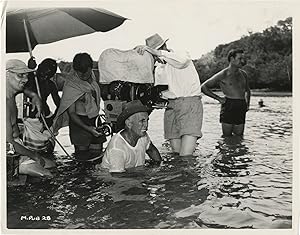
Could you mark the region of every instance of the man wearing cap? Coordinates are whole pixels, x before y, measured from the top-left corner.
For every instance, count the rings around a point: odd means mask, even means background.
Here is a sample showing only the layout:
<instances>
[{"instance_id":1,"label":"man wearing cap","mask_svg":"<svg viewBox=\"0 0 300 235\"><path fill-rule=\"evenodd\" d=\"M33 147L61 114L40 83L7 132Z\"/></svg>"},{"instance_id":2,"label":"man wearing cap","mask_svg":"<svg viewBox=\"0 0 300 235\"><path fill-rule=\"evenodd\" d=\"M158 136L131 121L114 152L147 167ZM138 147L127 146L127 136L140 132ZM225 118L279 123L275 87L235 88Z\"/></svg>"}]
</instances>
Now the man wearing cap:
<instances>
[{"instance_id":1,"label":"man wearing cap","mask_svg":"<svg viewBox=\"0 0 300 235\"><path fill-rule=\"evenodd\" d=\"M24 147L19 137L20 133L17 123L17 107L15 99L16 95L24 91L24 87L28 79L28 73L34 71L34 70L28 68L25 63L17 59L7 60L6 67L6 142L11 144L13 146L13 150L18 154L22 155L20 161L20 174L26 172L31 175L36 176L42 176L46 175L51 176L51 173L47 170L43 168L46 160L36 152L30 150ZM40 100L37 95L33 92L27 91L25 94L32 98L33 102L36 104L40 102ZM30 169L28 166L30 163ZM39 116L40 110L38 114Z\"/></svg>"},{"instance_id":2,"label":"man wearing cap","mask_svg":"<svg viewBox=\"0 0 300 235\"><path fill-rule=\"evenodd\" d=\"M102 160L101 167L107 169L112 173L121 173L126 171L131 168L134 168L140 166L144 166L145 162L145 158L146 152L154 162L161 162L161 157L157 149L153 144L150 139L147 133L149 116L148 115L148 108L142 104L139 100L135 100L125 104L125 106L122 112L117 119L117 126L122 129L122 130L113 136L110 141L107 147Z\"/></svg>"},{"instance_id":3,"label":"man wearing cap","mask_svg":"<svg viewBox=\"0 0 300 235\"><path fill-rule=\"evenodd\" d=\"M164 116L164 134L166 139L169 139L173 152L183 156L192 155L195 149L197 139L202 137L202 131L201 133L203 114L203 108L201 98L201 88L200 81L198 74L190 57L187 52L183 53L177 53L167 48L166 41L169 39L163 40L159 34L155 34L146 39L146 45L138 46L134 49L140 54L142 54L146 51L153 55L157 61L155 71L155 79L162 79L166 80L168 86L168 90L162 93L162 98L168 99L168 104Z\"/></svg>"}]
</instances>

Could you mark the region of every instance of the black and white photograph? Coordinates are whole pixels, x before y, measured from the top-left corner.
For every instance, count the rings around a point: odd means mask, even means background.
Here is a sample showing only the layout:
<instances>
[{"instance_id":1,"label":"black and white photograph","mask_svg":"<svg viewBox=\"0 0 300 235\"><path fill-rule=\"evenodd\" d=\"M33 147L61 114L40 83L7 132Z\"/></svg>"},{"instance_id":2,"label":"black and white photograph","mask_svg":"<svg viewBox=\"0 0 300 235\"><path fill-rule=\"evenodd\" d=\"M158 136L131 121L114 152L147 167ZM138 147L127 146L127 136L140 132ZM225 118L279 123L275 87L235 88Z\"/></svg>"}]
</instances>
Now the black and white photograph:
<instances>
[{"instance_id":1,"label":"black and white photograph","mask_svg":"<svg viewBox=\"0 0 300 235\"><path fill-rule=\"evenodd\" d=\"M1 3L1 112L6 115L1 115L1 230L3 234L26 234L37 231L48 232L115 232L175 233L262 234L299 234L299 131L297 99L299 54L297 44L299 26L296 13L300 5L295 1L230 1L162 0L66 1L5 1Z\"/></svg>"}]
</instances>

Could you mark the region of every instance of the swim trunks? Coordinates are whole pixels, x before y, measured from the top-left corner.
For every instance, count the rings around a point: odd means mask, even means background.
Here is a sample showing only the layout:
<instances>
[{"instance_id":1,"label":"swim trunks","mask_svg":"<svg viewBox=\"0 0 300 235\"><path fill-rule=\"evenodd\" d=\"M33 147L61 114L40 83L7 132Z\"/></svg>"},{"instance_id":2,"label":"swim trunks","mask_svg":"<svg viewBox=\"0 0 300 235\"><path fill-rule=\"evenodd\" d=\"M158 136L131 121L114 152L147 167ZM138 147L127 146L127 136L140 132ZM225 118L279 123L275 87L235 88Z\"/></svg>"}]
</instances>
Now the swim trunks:
<instances>
[{"instance_id":1,"label":"swim trunks","mask_svg":"<svg viewBox=\"0 0 300 235\"><path fill-rule=\"evenodd\" d=\"M235 125L245 124L245 120L247 109L247 104L245 99L235 99L227 98L226 96L225 100L226 99L225 103L221 105L220 119L220 123L234 124Z\"/></svg>"}]
</instances>

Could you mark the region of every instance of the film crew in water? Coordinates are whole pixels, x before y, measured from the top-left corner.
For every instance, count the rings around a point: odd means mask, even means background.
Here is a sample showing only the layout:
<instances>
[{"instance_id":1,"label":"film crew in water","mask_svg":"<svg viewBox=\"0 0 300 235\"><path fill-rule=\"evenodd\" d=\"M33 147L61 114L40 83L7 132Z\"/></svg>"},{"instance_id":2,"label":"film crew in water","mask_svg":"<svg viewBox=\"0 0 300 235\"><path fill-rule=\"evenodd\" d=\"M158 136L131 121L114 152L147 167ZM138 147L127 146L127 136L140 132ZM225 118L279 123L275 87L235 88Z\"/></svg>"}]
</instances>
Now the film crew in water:
<instances>
[{"instance_id":1,"label":"film crew in water","mask_svg":"<svg viewBox=\"0 0 300 235\"><path fill-rule=\"evenodd\" d=\"M52 176L51 172L45 168L50 168L55 166L54 162L41 156L37 151L33 151L24 146L23 142L20 138L20 131L17 122L18 110L16 104L15 98L18 93L24 92L24 87L28 80L28 73L34 71L34 70L28 68L25 63L17 59L7 60L6 67L6 142L9 147L7 150L7 155L8 153L20 156L19 161L19 173L34 176ZM33 103L38 103L34 100L39 99L36 93L27 90L26 95L32 98ZM40 109L36 115L40 115Z\"/></svg>"},{"instance_id":2,"label":"film crew in water","mask_svg":"<svg viewBox=\"0 0 300 235\"><path fill-rule=\"evenodd\" d=\"M144 166L146 153L156 163L161 163L161 158L160 153L151 141L147 133L149 116L148 115L149 109L138 100L134 100L124 104L124 109L118 117L117 120L117 125L121 130L112 137L105 151L101 164L96 167L101 170L101 168L108 169L110 173L122 173L134 168L141 166Z\"/></svg>"},{"instance_id":3,"label":"film crew in water","mask_svg":"<svg viewBox=\"0 0 300 235\"><path fill-rule=\"evenodd\" d=\"M246 63L244 56L244 51L240 49L236 49L234 50L230 50L227 57L229 63L228 67L227 67L216 74L203 83L201 87L204 94L220 102L221 106L220 119L221 124L222 122L222 128L223 136L239 135L243 135L246 115L246 113L249 109L251 92L249 87L247 75L245 71L241 69ZM220 87L225 96L226 97L221 97L210 90L217 85Z\"/></svg>"}]
</instances>

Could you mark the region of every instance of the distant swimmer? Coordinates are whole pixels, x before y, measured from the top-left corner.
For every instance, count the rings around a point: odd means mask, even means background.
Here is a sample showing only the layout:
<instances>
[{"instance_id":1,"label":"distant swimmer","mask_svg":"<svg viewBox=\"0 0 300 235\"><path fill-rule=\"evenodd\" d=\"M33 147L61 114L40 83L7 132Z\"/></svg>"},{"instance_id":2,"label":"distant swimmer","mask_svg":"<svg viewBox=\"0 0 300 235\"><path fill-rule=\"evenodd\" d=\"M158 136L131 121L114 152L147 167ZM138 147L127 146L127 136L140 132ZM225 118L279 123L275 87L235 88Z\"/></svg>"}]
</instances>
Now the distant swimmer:
<instances>
[{"instance_id":1,"label":"distant swimmer","mask_svg":"<svg viewBox=\"0 0 300 235\"><path fill-rule=\"evenodd\" d=\"M227 57L229 64L226 68L222 70L204 82L201 88L204 94L214 99L218 100L221 104L220 121L222 125L223 136L239 135L239 136L243 135L245 122L246 113L249 109L251 92L249 87L247 75L245 71L241 69L246 63L243 50L239 49L234 50L230 50ZM211 88L215 87L217 84L221 89L225 96L226 97L221 97L211 91Z\"/></svg>"},{"instance_id":2,"label":"distant swimmer","mask_svg":"<svg viewBox=\"0 0 300 235\"><path fill-rule=\"evenodd\" d=\"M260 107L265 107L267 105L265 105L263 100L261 98L258 103L259 107L262 108Z\"/></svg>"}]
</instances>

